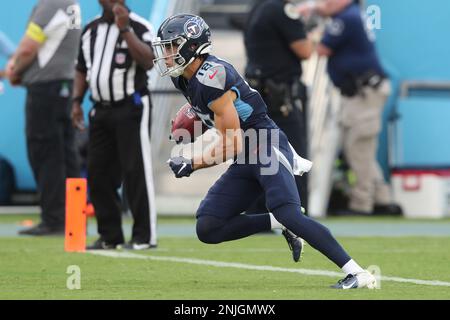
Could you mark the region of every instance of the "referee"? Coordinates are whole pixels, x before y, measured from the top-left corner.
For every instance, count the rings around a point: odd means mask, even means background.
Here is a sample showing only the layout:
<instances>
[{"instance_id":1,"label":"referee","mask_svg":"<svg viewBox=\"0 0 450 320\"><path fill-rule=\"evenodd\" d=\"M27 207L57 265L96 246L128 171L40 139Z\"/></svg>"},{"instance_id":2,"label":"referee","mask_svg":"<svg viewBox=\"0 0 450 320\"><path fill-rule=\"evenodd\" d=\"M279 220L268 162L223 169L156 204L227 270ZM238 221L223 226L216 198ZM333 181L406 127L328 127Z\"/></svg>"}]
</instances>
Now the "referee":
<instances>
[{"instance_id":1,"label":"referee","mask_svg":"<svg viewBox=\"0 0 450 320\"><path fill-rule=\"evenodd\" d=\"M81 16L78 1L74 0L39 0L33 8L27 28L17 49L10 59L6 69L6 74L11 84L24 86L26 90L26 103L25 107L27 156L36 182L41 212L41 220L39 224L19 231L19 235L36 236L42 236L63 235L65 224L65 184L66 178L79 177L79 166L74 141L74 130L71 124L70 114L71 110L71 99L74 76L74 62L77 56L81 32Z\"/></svg>"},{"instance_id":2,"label":"referee","mask_svg":"<svg viewBox=\"0 0 450 320\"><path fill-rule=\"evenodd\" d=\"M151 47L152 27L146 20L132 12L126 7L124 0L98 0L103 9L103 15L89 23L83 30L75 80L72 114L73 125L79 129L84 131L82 104L86 91L90 90L93 107L89 114L88 177L91 199L95 209L100 238L86 249L114 249L118 246L133 250L141 250L156 247L156 218L150 144L150 126L151 104L149 95L147 71L153 67L154 54ZM117 190L123 184L134 220L131 241L124 245L124 237L121 224L121 208Z\"/></svg>"}]
</instances>

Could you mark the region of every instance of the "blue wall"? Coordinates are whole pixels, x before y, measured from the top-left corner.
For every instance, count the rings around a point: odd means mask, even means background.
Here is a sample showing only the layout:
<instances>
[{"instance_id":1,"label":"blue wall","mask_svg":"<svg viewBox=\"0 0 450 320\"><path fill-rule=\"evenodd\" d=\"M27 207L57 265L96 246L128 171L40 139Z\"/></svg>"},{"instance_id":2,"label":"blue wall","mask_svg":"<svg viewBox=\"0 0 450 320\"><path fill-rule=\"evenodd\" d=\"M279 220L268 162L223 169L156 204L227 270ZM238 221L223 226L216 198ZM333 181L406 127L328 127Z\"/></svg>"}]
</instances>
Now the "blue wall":
<instances>
[{"instance_id":1,"label":"blue wall","mask_svg":"<svg viewBox=\"0 0 450 320\"><path fill-rule=\"evenodd\" d=\"M448 30L450 30L450 21L448 13L450 9L450 0L430 0L426 1L416 0L367 0L367 4L374 4L380 6L382 15L382 20L381 30L376 31L379 49L386 67L395 76L402 80L414 78L436 80L450 80L450 75L450 45L448 40Z\"/></svg>"},{"instance_id":2,"label":"blue wall","mask_svg":"<svg viewBox=\"0 0 450 320\"><path fill-rule=\"evenodd\" d=\"M450 126L449 122L450 116L450 98L426 97L412 97L407 99L400 99L397 109L400 117L395 128L395 145L401 145L401 148L396 148L393 159L393 163L396 168L450 168Z\"/></svg>"},{"instance_id":3,"label":"blue wall","mask_svg":"<svg viewBox=\"0 0 450 320\"><path fill-rule=\"evenodd\" d=\"M387 105L384 115L385 123L384 130L380 137L379 160L387 170L387 145L386 122L398 101L397 97L398 87L401 81L414 79L419 80L450 80L450 44L448 40L450 1L446 0L365 0L368 5L374 4L381 7L381 30L376 30L377 38L377 45L383 64L392 77L394 85L394 93ZM24 89L10 88L7 84L5 94L0 96L0 155L6 156L14 165L20 190L34 188L34 183L26 156L24 129ZM13 2L6 2L0 12L0 29L10 36L16 43L20 40L32 7L38 1L34 0L19 1ZM168 3L166 0L128 0L127 2L134 11L147 18L151 15L155 28L159 26ZM80 0L84 24L101 11L97 1L93 0ZM428 120L432 122L447 123L449 119L437 118ZM411 115L408 119L412 121L411 117L420 117L420 115ZM4 59L0 59L0 66L4 63Z\"/></svg>"},{"instance_id":4,"label":"blue wall","mask_svg":"<svg viewBox=\"0 0 450 320\"><path fill-rule=\"evenodd\" d=\"M25 90L20 88L12 88L5 82L5 94L0 95L0 155L5 157L14 165L19 189L33 189L35 184L27 158L24 131L25 126L24 113ZM33 7L37 2L37 0L15 1L5 2L0 13L0 29L8 35L13 42L17 44L20 40L26 27L29 16ZM133 11L146 18L150 17L153 5L158 6L158 11L156 17L161 16L164 9L165 0L127 0L127 4ZM82 10L83 24L85 24L90 20L101 12L101 8L97 0L79 0ZM3 66L6 62L4 58L0 58L0 66ZM87 105L85 109L90 108Z\"/></svg>"},{"instance_id":5,"label":"blue wall","mask_svg":"<svg viewBox=\"0 0 450 320\"><path fill-rule=\"evenodd\" d=\"M401 82L407 80L431 80L450 81L450 41L448 41L448 30L450 30L450 21L449 17L450 7L450 0L430 0L426 1L416 0L366 0L367 5L378 5L381 9L381 30L376 30L377 40L377 46L384 65L394 81L394 93L386 107L384 115L385 125L380 138L379 159L386 171L388 166L387 153L387 133L386 128L388 120L398 102L398 90ZM432 120L442 126L442 122L448 123L449 120L441 117L437 117ZM424 126L431 130L434 124L429 123ZM444 148L449 146L436 146Z\"/></svg>"}]
</instances>

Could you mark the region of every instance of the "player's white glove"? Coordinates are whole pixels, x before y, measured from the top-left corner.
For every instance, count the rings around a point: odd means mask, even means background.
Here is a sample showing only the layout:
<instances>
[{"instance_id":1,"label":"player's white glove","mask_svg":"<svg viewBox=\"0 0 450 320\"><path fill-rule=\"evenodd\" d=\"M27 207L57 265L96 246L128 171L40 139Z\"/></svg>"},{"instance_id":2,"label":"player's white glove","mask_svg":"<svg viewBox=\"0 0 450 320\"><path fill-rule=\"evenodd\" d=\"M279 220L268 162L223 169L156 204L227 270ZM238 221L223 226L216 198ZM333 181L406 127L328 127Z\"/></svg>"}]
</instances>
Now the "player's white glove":
<instances>
[{"instance_id":1,"label":"player's white glove","mask_svg":"<svg viewBox=\"0 0 450 320\"><path fill-rule=\"evenodd\" d=\"M168 160L169 165L174 173L176 178L189 177L192 173L194 171L193 167L192 160L179 156L180 157L175 157Z\"/></svg>"}]
</instances>

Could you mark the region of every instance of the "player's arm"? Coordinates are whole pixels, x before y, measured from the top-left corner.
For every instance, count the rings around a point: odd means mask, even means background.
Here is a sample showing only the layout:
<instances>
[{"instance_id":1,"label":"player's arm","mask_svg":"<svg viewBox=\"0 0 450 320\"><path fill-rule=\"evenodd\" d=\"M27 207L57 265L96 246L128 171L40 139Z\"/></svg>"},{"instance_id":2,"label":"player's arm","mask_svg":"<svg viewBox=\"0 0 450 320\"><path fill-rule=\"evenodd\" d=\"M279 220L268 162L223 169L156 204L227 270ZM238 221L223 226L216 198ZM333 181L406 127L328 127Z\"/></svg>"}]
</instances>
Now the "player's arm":
<instances>
[{"instance_id":1,"label":"player's arm","mask_svg":"<svg viewBox=\"0 0 450 320\"><path fill-rule=\"evenodd\" d=\"M308 37L305 31L305 27L304 23L297 18L294 18L286 13L286 9L280 9L280 7L276 6L273 13L275 16L273 20L275 29L279 32L283 40L287 42L291 51L295 54L298 59L301 60L309 59L312 53L314 48L313 43Z\"/></svg>"},{"instance_id":2,"label":"player's arm","mask_svg":"<svg viewBox=\"0 0 450 320\"><path fill-rule=\"evenodd\" d=\"M122 36L127 43L129 50L130 54L133 58L140 66L146 70L149 70L153 68L153 61L155 57L152 50L150 46L140 40L135 33L131 32L125 32Z\"/></svg>"},{"instance_id":3,"label":"player's arm","mask_svg":"<svg viewBox=\"0 0 450 320\"><path fill-rule=\"evenodd\" d=\"M30 23L27 30L18 47L16 51L8 63L8 67L6 71L8 77L10 81L13 85L17 85L20 83L20 79L22 75L31 65L35 59L41 46L46 40L46 36L44 32L40 26L34 23Z\"/></svg>"},{"instance_id":4,"label":"player's arm","mask_svg":"<svg viewBox=\"0 0 450 320\"><path fill-rule=\"evenodd\" d=\"M88 84L86 78L86 73L81 72L80 70L76 70L74 82L72 107L71 114L72 123L74 127L82 131L85 130L84 117L82 106L82 102L88 88Z\"/></svg>"},{"instance_id":5,"label":"player's arm","mask_svg":"<svg viewBox=\"0 0 450 320\"><path fill-rule=\"evenodd\" d=\"M303 60L304 59L309 59L314 50L314 46L313 42L309 39L305 39L301 40L297 40L289 44L291 49L299 59Z\"/></svg>"},{"instance_id":6,"label":"player's arm","mask_svg":"<svg viewBox=\"0 0 450 320\"><path fill-rule=\"evenodd\" d=\"M174 173L177 178L188 177L194 171L204 168L211 167L224 162L232 158L241 152L243 147L239 118L234 105L234 100L237 98L236 93L230 90L212 103L210 107L214 114L215 126L218 132L219 136L213 146L204 151L201 156L191 159L187 159L183 157L177 157L169 160L169 164Z\"/></svg>"},{"instance_id":7,"label":"player's arm","mask_svg":"<svg viewBox=\"0 0 450 320\"><path fill-rule=\"evenodd\" d=\"M299 14L307 18L313 14L317 14L323 17L328 17L332 16L341 10L342 10L343 3L338 1L320 1L318 2L306 2L297 6L297 10ZM329 57L334 54L333 45L337 46L339 41L341 37L335 37L331 35L328 35L326 43L323 42L318 44L315 49L319 56Z\"/></svg>"},{"instance_id":8,"label":"player's arm","mask_svg":"<svg viewBox=\"0 0 450 320\"><path fill-rule=\"evenodd\" d=\"M239 117L234 106L234 101L237 97L234 91L229 90L221 97L213 102L210 106L210 108L214 113L215 126L219 135L219 137L213 145L200 156L193 159L193 170L196 170L213 166L225 162L230 159L233 158L242 151L242 134L241 134Z\"/></svg>"},{"instance_id":9,"label":"player's arm","mask_svg":"<svg viewBox=\"0 0 450 320\"><path fill-rule=\"evenodd\" d=\"M19 75L26 71L33 62L37 55L40 47L44 44L47 38L44 32L40 26L34 23L30 23L26 32L26 33L22 39L16 52L14 55L15 62L13 72Z\"/></svg>"},{"instance_id":10,"label":"player's arm","mask_svg":"<svg viewBox=\"0 0 450 320\"><path fill-rule=\"evenodd\" d=\"M328 17L338 12L342 9L342 3L341 3L334 1L321 1L323 2L319 2L315 3L315 5L313 9L315 12L323 17Z\"/></svg>"},{"instance_id":11,"label":"player's arm","mask_svg":"<svg viewBox=\"0 0 450 320\"><path fill-rule=\"evenodd\" d=\"M124 32L122 35L123 39L127 42L129 52L132 57L140 66L146 70L150 70L153 66L153 61L155 57L152 48L147 44L139 39L137 35L129 29L131 31ZM115 5L113 10L118 28L122 30L127 27L130 28L129 14L128 10L125 6L124 1L122 0Z\"/></svg>"},{"instance_id":12,"label":"player's arm","mask_svg":"<svg viewBox=\"0 0 450 320\"><path fill-rule=\"evenodd\" d=\"M342 9L342 4L337 1L321 1L317 2L307 1L296 6L295 8L298 14L306 18L310 18L312 14L317 14L323 17L328 17L338 12Z\"/></svg>"},{"instance_id":13,"label":"player's arm","mask_svg":"<svg viewBox=\"0 0 450 320\"><path fill-rule=\"evenodd\" d=\"M84 115L82 107L82 104L89 85L87 80L88 68L84 54L83 48L83 41L80 41L78 57L77 62L75 69L75 74L73 90L72 99L72 103L71 118L73 126L78 129L82 131L85 129L84 119ZM83 38L85 34L89 30L87 26L82 33Z\"/></svg>"},{"instance_id":14,"label":"player's arm","mask_svg":"<svg viewBox=\"0 0 450 320\"><path fill-rule=\"evenodd\" d=\"M319 43L316 48L317 53L320 57L321 56L329 57L333 55L333 50L324 45L325 44Z\"/></svg>"}]
</instances>

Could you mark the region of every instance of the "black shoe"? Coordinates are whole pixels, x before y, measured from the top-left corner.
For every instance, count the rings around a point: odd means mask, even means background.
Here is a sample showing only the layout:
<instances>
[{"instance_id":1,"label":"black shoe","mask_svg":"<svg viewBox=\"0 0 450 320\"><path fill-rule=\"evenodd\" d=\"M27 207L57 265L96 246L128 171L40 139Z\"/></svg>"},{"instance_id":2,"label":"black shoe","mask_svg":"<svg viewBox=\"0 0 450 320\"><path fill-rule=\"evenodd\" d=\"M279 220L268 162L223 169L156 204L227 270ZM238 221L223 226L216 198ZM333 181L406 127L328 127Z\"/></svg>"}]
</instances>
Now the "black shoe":
<instances>
[{"instance_id":1,"label":"black shoe","mask_svg":"<svg viewBox=\"0 0 450 320\"><path fill-rule=\"evenodd\" d=\"M135 250L137 251L151 249L157 248L157 245L152 245L148 243L144 242L131 241L126 244L117 246L117 249L130 250Z\"/></svg>"},{"instance_id":2,"label":"black shoe","mask_svg":"<svg viewBox=\"0 0 450 320\"><path fill-rule=\"evenodd\" d=\"M27 229L22 230L18 232L19 235L40 236L60 236L65 234L65 228L63 227L51 227L43 223L41 223L37 225Z\"/></svg>"},{"instance_id":3,"label":"black shoe","mask_svg":"<svg viewBox=\"0 0 450 320\"><path fill-rule=\"evenodd\" d=\"M401 216L403 215L403 211L401 207L399 205L395 204L390 204L386 205L376 205L374 206L373 215L377 215L382 216L380 215L391 216Z\"/></svg>"},{"instance_id":4,"label":"black shoe","mask_svg":"<svg viewBox=\"0 0 450 320\"><path fill-rule=\"evenodd\" d=\"M119 246L123 244L117 244L105 242L102 238L100 238L92 244L86 247L86 250L114 250Z\"/></svg>"},{"instance_id":5,"label":"black shoe","mask_svg":"<svg viewBox=\"0 0 450 320\"><path fill-rule=\"evenodd\" d=\"M289 247L292 252L293 259L296 263L297 262L299 261L302 255L303 251L303 239L302 239L287 229L282 230L282 234L285 238L289 246Z\"/></svg>"}]
</instances>

